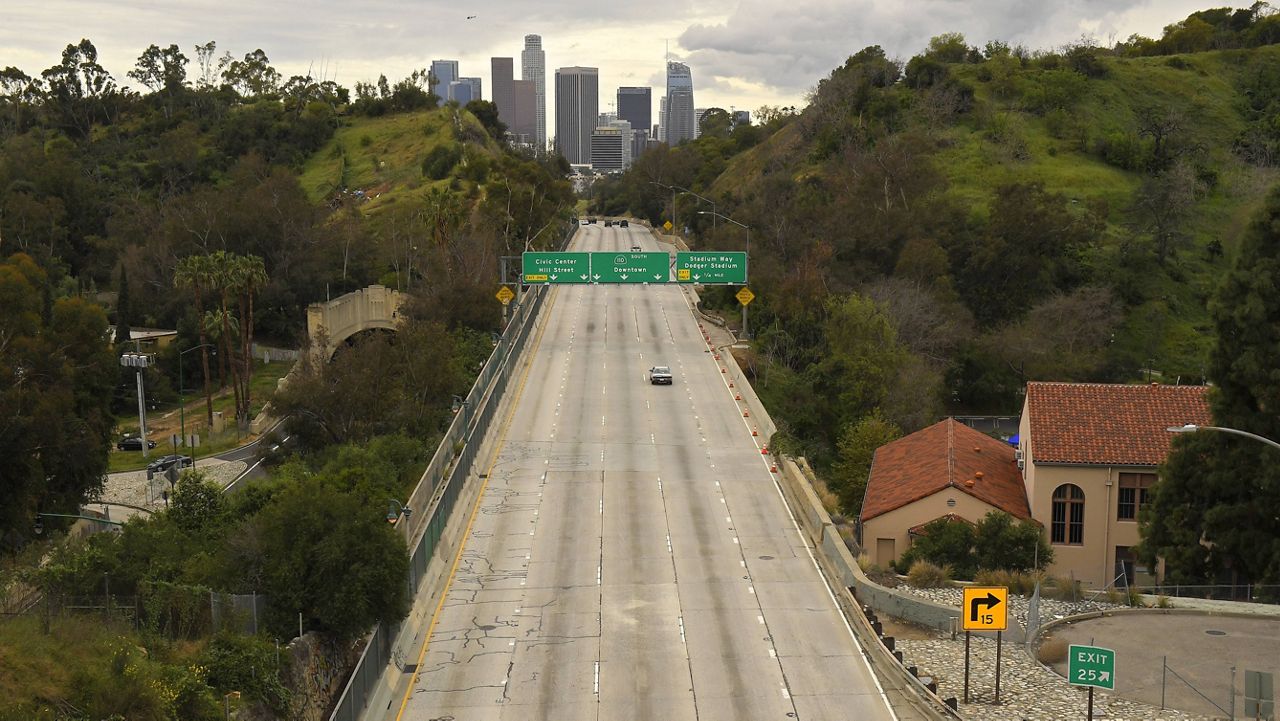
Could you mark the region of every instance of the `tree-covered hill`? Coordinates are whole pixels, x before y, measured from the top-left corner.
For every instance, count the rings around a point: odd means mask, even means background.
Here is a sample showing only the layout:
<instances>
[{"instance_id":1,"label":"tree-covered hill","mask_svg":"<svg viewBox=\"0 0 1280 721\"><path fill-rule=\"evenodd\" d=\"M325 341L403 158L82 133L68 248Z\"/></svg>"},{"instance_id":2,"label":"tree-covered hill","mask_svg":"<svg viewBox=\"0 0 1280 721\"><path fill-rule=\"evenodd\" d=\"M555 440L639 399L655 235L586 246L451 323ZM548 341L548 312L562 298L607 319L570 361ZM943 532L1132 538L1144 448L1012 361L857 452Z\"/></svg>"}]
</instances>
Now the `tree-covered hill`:
<instances>
[{"instance_id":1,"label":"tree-covered hill","mask_svg":"<svg viewBox=\"0 0 1280 721\"><path fill-rule=\"evenodd\" d=\"M783 441L797 444L842 483L857 483L863 440L917 429L946 413L1018 413L1025 380L1203 382L1213 338L1207 305L1276 174L1280 128L1280 19L1261 3L1245 11L1204 11L1169 26L1159 41L1135 37L1109 48L1084 40L1054 51L1033 51L996 42L973 48L958 34L941 35L908 62L894 61L875 45L857 52L814 87L805 108L761 108L753 126L734 127L712 112L697 141L646 153L625 175L596 185L593 199L599 212L632 212L660 223L672 215L670 186L678 186L676 219L697 247L742 249L747 234L732 223L712 223L711 208L751 227L752 327L757 340L747 356L763 396L782 421ZM730 310L736 305L727 291L707 293L705 303Z\"/></svg>"}]
</instances>

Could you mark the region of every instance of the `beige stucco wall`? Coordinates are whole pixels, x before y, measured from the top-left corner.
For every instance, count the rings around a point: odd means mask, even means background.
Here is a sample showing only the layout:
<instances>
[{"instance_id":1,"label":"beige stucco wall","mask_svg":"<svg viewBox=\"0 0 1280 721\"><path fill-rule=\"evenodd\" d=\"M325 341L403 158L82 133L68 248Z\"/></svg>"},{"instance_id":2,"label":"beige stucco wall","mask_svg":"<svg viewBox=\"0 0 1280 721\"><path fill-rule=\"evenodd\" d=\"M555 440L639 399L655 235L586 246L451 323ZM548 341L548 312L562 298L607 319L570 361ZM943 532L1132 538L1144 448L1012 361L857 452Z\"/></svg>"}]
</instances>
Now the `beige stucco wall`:
<instances>
[{"instance_id":1,"label":"beige stucco wall","mask_svg":"<svg viewBox=\"0 0 1280 721\"><path fill-rule=\"evenodd\" d=\"M884 538L894 538L894 555L899 558L909 546L908 529L951 513L976 523L992 510L997 510L992 506L960 490L950 487L919 500L864 522L862 537L864 550L870 555L873 562L883 567L896 558L879 558L878 540ZM956 502L954 507L947 505L953 498Z\"/></svg>"},{"instance_id":2,"label":"beige stucco wall","mask_svg":"<svg viewBox=\"0 0 1280 721\"><path fill-rule=\"evenodd\" d=\"M1120 472L1153 473L1153 467L1056 466L1031 463L1024 474L1028 480L1029 495L1033 516L1044 524L1047 534L1051 533L1052 511L1052 494L1060 485L1070 483L1079 486L1085 495L1084 541L1082 545L1052 544L1055 558L1049 569L1051 573L1065 575L1073 572L1076 579L1093 586L1103 586L1113 581L1117 546L1135 546L1140 540L1137 521L1118 520L1118 481ZM1029 491L1034 483L1035 493Z\"/></svg>"}]
</instances>

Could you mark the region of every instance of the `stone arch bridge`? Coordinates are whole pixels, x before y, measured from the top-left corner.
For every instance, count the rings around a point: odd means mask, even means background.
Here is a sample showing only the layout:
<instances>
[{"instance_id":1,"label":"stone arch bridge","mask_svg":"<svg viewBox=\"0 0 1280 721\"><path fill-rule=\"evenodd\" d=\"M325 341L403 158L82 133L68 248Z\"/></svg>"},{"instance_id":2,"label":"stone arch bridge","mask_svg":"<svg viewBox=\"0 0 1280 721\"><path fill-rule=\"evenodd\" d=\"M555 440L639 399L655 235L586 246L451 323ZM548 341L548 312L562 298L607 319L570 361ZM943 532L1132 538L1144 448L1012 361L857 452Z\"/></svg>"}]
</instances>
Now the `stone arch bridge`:
<instances>
[{"instance_id":1,"label":"stone arch bridge","mask_svg":"<svg viewBox=\"0 0 1280 721\"><path fill-rule=\"evenodd\" d=\"M377 329L396 330L401 320L399 311L406 298L405 294L379 285L374 285L354 291L326 302L310 304L307 309L307 328L311 354L314 360L326 363L347 339L361 332Z\"/></svg>"}]
</instances>

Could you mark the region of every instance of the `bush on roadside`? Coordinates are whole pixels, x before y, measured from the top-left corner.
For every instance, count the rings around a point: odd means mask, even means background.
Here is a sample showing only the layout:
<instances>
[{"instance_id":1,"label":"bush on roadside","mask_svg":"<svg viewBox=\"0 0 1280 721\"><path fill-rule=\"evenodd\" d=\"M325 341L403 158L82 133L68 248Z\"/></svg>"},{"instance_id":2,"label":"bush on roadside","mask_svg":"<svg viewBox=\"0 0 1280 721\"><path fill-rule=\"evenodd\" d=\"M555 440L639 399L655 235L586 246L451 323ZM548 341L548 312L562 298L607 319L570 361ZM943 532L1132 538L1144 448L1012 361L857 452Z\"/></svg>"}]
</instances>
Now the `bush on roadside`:
<instances>
[{"instance_id":1,"label":"bush on roadside","mask_svg":"<svg viewBox=\"0 0 1280 721\"><path fill-rule=\"evenodd\" d=\"M1066 659L1070 645L1065 640L1056 638L1047 638L1041 642L1037 650L1037 659L1042 663L1049 665L1061 662Z\"/></svg>"},{"instance_id":2,"label":"bush on roadside","mask_svg":"<svg viewBox=\"0 0 1280 721\"><path fill-rule=\"evenodd\" d=\"M916 561L911 567L908 573L908 580L915 588L941 588L950 587L953 570L948 564L940 566L926 561Z\"/></svg>"},{"instance_id":3,"label":"bush on roadside","mask_svg":"<svg viewBox=\"0 0 1280 721\"><path fill-rule=\"evenodd\" d=\"M1002 569L994 570L979 570L974 576L973 580L975 585L992 586L1005 586L1013 593L1028 596L1034 591L1037 575L1023 571L1010 571Z\"/></svg>"}]
</instances>

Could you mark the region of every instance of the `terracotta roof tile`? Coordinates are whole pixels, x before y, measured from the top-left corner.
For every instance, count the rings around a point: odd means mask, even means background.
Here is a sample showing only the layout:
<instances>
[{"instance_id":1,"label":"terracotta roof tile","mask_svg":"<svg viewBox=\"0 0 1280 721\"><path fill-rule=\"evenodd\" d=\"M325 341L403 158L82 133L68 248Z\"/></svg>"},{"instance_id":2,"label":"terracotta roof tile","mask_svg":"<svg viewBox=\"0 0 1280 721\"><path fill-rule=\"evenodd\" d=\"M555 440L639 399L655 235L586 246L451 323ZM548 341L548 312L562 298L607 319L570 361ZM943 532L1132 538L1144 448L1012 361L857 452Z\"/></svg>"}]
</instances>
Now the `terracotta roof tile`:
<instances>
[{"instance_id":1,"label":"terracotta roof tile","mask_svg":"<svg viewBox=\"0 0 1280 721\"><path fill-rule=\"evenodd\" d=\"M949 487L954 488L1019 518L1031 518L1022 476L1015 463L1014 448L949 418L879 448L875 453L861 516L864 521L901 507Z\"/></svg>"},{"instance_id":2,"label":"terracotta roof tile","mask_svg":"<svg viewBox=\"0 0 1280 721\"><path fill-rule=\"evenodd\" d=\"M921 535L926 527L935 521L944 519L950 522L961 521L976 526L976 523L957 514L953 513L947 513L940 517L914 526L908 529L908 534L917 536Z\"/></svg>"},{"instance_id":3,"label":"terracotta roof tile","mask_svg":"<svg viewBox=\"0 0 1280 721\"><path fill-rule=\"evenodd\" d=\"M1204 386L1139 385L1030 382L1027 386L1026 406L1030 421L1029 439L1031 456L1035 464L1063 464L1157 466L1166 459L1173 434L1166 428L1189 423L1204 425L1212 423Z\"/></svg>"}]
</instances>

